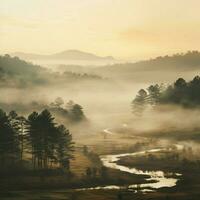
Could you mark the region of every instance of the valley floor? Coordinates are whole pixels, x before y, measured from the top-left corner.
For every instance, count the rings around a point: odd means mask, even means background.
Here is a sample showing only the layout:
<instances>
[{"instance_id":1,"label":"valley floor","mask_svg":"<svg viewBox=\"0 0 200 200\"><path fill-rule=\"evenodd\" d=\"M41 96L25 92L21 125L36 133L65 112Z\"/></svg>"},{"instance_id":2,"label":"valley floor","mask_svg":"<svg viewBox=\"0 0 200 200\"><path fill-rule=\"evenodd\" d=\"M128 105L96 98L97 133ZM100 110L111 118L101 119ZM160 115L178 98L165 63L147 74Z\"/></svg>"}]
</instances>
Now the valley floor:
<instances>
[{"instance_id":1,"label":"valley floor","mask_svg":"<svg viewBox=\"0 0 200 200\"><path fill-rule=\"evenodd\" d=\"M200 174L197 166L187 162L183 166L182 162L182 158L177 159L177 155L175 156L167 152L160 153L138 157L125 157L118 161L121 164L125 166L134 167L144 170L162 170L166 172L181 172L183 175L178 182L176 187L159 189L153 192L142 193L138 188L138 192L131 191L126 189L114 190L89 190L79 191L74 188L84 188L108 185L124 185L145 183L147 177L143 175L139 175L131 174L112 169L108 169L106 178L103 178L97 173L96 177L86 177L86 171L87 167L100 169L102 165L96 157L96 155L112 154L138 151L138 148L145 148L149 149L153 146L158 145L156 140L137 137L133 138L120 138L113 136L104 140L100 135L99 138L95 138L97 144L93 144L93 138L82 142L87 145L89 150L96 153L95 156L88 155L84 155L81 143L77 144L77 149L75 155L75 159L71 162L71 167L73 175L69 180L67 177L58 176L48 177L41 181L40 177L13 177L2 179L0 181L0 199L3 200L56 200L199 200L200 194ZM187 163L188 168L185 167Z\"/></svg>"}]
</instances>

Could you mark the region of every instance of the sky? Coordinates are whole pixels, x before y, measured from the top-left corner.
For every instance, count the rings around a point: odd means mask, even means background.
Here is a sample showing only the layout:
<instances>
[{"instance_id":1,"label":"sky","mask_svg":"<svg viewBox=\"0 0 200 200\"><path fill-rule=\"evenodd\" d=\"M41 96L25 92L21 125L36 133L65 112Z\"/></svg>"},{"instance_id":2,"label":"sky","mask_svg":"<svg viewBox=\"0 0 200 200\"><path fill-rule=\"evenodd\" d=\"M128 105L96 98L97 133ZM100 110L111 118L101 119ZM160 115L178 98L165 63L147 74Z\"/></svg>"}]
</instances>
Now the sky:
<instances>
[{"instance_id":1,"label":"sky","mask_svg":"<svg viewBox=\"0 0 200 200\"><path fill-rule=\"evenodd\" d=\"M120 59L135 60L154 57L156 56L184 52L191 50L200 50L200 0L0 0L0 54L22 51L28 53L49 54L71 49L76 49L93 53L102 56L113 56Z\"/></svg>"}]
</instances>

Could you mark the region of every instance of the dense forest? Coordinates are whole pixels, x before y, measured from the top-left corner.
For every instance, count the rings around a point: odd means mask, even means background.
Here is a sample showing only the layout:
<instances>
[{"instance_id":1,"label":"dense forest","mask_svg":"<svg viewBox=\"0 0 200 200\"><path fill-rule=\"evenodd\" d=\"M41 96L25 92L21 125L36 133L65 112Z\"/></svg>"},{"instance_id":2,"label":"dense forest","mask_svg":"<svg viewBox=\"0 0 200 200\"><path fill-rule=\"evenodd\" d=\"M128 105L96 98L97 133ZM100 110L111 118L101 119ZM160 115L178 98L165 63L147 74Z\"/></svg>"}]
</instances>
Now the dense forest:
<instances>
[{"instance_id":1,"label":"dense forest","mask_svg":"<svg viewBox=\"0 0 200 200\"><path fill-rule=\"evenodd\" d=\"M130 63L115 64L113 65L102 67L104 68L99 67L98 69L103 71L107 69L111 72L115 73L122 72L140 71L152 71L161 70L165 71L172 70L178 70L176 69L183 70L190 70L199 69L200 65L200 52L198 51L189 51L185 53L175 54L171 55L161 56L147 60Z\"/></svg>"},{"instance_id":2,"label":"dense forest","mask_svg":"<svg viewBox=\"0 0 200 200\"><path fill-rule=\"evenodd\" d=\"M22 103L20 102L16 103L12 103L0 102L0 107L4 109L4 110L8 112L12 110L13 109L17 112L21 114L26 114L34 110L39 112L45 109L49 110L54 115L56 116L57 120L62 122L63 123L75 123L83 121L86 121L87 119L84 113L82 106L76 103L71 100L67 102L64 101L61 97L57 97L54 101L50 103L37 101L33 101L28 103Z\"/></svg>"},{"instance_id":3,"label":"dense forest","mask_svg":"<svg viewBox=\"0 0 200 200\"><path fill-rule=\"evenodd\" d=\"M80 81L82 82L87 81L98 81L106 83L106 81L111 80L115 80L132 81L144 81L147 76L149 80L159 81L160 83L160 78L166 81L171 80L173 77L174 72L178 71L181 72L189 72L191 73L198 70L200 66L200 52L196 51L190 51L186 53L176 54L169 56L167 55L162 57L158 57L153 59L130 63L122 63L111 65L107 65L99 67L80 66L74 65L62 65L54 70L52 71L37 65L24 61L17 57L12 57L7 54L4 56L0 56L0 87L28 87L33 86L58 85L63 85L74 84ZM166 72L165 77L159 72ZM160 75L158 78L157 73L159 73Z\"/></svg>"},{"instance_id":4,"label":"dense forest","mask_svg":"<svg viewBox=\"0 0 200 200\"><path fill-rule=\"evenodd\" d=\"M17 170L17 168L22 169L27 167L27 158L31 161L32 165L28 165L32 169L47 169L52 167L65 168L69 169L70 160L73 156L73 147L72 136L65 126L56 124L52 115L48 110L44 110L40 113L34 112L30 114L27 118L23 116L18 115L15 111L12 111L7 114L2 110L0 110L0 152L0 165L1 171L8 171Z\"/></svg>"},{"instance_id":5,"label":"dense forest","mask_svg":"<svg viewBox=\"0 0 200 200\"><path fill-rule=\"evenodd\" d=\"M0 56L0 86L3 87L26 87L32 85L36 85L46 84L48 81L43 78L47 76L45 74L47 71L45 69L37 65L32 64L22 60L17 57L11 57L7 54L4 56Z\"/></svg>"},{"instance_id":6,"label":"dense forest","mask_svg":"<svg viewBox=\"0 0 200 200\"><path fill-rule=\"evenodd\" d=\"M132 102L132 106L133 112L140 115L147 105L151 105L154 106L164 104L172 104L179 105L192 108L193 107L199 107L200 105L200 77L196 76L192 80L187 82L187 81L182 78L177 79L174 83L168 86L167 87L162 84L158 85L160 84L150 85L146 90L141 88L138 92L138 93Z\"/></svg>"},{"instance_id":7,"label":"dense forest","mask_svg":"<svg viewBox=\"0 0 200 200\"><path fill-rule=\"evenodd\" d=\"M103 79L99 76L94 74L82 73L77 73L69 71L65 71L62 73L57 72L53 72L49 70L38 65L35 65L29 62L24 61L17 57L11 57L11 56L7 54L3 56L0 56L0 87L25 88L32 86L45 86L53 84L62 84L62 85L67 83L69 84L74 83L77 81L99 80Z\"/></svg>"}]
</instances>

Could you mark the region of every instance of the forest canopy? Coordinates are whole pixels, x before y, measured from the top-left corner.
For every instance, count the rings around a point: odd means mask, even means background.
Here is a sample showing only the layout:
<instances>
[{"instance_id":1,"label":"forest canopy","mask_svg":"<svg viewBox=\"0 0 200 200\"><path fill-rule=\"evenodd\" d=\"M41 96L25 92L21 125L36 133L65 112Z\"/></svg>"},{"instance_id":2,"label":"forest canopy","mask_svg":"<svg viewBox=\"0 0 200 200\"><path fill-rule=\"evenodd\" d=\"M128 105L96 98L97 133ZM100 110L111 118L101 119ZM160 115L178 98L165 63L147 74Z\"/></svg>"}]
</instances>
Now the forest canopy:
<instances>
[{"instance_id":1,"label":"forest canopy","mask_svg":"<svg viewBox=\"0 0 200 200\"><path fill-rule=\"evenodd\" d=\"M44 110L40 113L36 112L32 112L27 118L19 115L14 111L7 113L0 109L0 166L1 170L5 171L9 171L18 166L23 169L25 166L24 160L27 160L27 156L31 158L32 169L45 169L52 168L53 164L54 164L61 168L69 168L70 159L73 157L73 147L72 136L65 126L56 124L52 115L48 110Z\"/></svg>"},{"instance_id":2,"label":"forest canopy","mask_svg":"<svg viewBox=\"0 0 200 200\"><path fill-rule=\"evenodd\" d=\"M182 78L177 79L174 83L166 87L163 84L159 85L160 84L150 85L146 90L142 89L140 90L132 102L132 108L134 113L141 113L145 108L145 106L150 105L169 104L173 104L180 105L186 107L199 107L200 105L200 77L196 75L191 81L187 81Z\"/></svg>"},{"instance_id":3,"label":"forest canopy","mask_svg":"<svg viewBox=\"0 0 200 200\"><path fill-rule=\"evenodd\" d=\"M11 57L11 56L7 54L3 56L0 56L0 87L12 87L17 88L17 87L21 88L33 86L46 86L50 84L60 84L62 85L71 83L73 84L77 81L99 80L104 80L99 76L94 74L82 73L77 73L70 71L65 71L62 73L52 71L42 67L38 65L35 65L29 62L24 61L17 57Z\"/></svg>"},{"instance_id":4,"label":"forest canopy","mask_svg":"<svg viewBox=\"0 0 200 200\"><path fill-rule=\"evenodd\" d=\"M34 110L38 112L40 112L45 109L49 110L52 114L56 116L57 121L64 123L75 123L87 120L83 110L83 107L77 103L76 103L71 100L67 102L64 101L61 97L57 97L55 100L50 103L37 101L33 101L28 103L20 103L22 102L14 103L5 103L0 101L0 107L4 109L5 111L9 112L14 109L17 112L21 114L26 114Z\"/></svg>"}]
</instances>

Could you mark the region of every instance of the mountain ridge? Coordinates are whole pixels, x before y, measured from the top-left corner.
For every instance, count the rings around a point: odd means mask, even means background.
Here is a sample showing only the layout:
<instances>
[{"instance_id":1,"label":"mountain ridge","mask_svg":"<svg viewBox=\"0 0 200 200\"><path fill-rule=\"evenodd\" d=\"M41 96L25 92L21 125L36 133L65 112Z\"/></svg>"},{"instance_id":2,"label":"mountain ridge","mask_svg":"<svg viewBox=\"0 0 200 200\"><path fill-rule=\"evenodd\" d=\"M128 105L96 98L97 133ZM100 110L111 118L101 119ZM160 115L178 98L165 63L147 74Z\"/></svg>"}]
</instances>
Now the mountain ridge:
<instances>
[{"instance_id":1,"label":"mountain ridge","mask_svg":"<svg viewBox=\"0 0 200 200\"><path fill-rule=\"evenodd\" d=\"M102 57L104 56L98 56L94 54L78 50L72 49L68 50L67 50L60 52L52 54L45 55L41 54L28 53L20 52L11 53L10 55L19 57L23 59L49 59L56 60L60 59L67 60L89 60L93 61L98 60L115 60L112 56L108 56Z\"/></svg>"}]
</instances>

